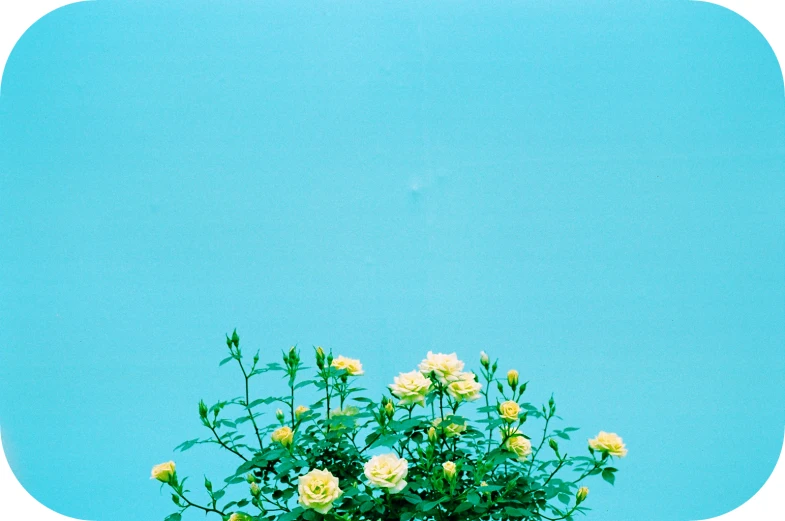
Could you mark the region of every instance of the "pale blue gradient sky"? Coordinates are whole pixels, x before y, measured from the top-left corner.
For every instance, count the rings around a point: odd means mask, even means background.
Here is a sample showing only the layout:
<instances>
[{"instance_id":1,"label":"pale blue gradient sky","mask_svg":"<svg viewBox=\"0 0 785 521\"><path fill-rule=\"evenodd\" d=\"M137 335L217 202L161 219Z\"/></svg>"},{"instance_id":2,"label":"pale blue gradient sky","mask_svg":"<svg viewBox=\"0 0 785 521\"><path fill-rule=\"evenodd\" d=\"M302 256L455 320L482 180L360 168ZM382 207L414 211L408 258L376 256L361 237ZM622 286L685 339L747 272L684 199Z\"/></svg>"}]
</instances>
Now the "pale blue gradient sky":
<instances>
[{"instance_id":1,"label":"pale blue gradient sky","mask_svg":"<svg viewBox=\"0 0 785 521\"><path fill-rule=\"evenodd\" d=\"M320 344L363 359L370 389L378 391L400 370L410 370L428 349L456 351L469 360L482 348L521 370L536 400L554 392L567 423L580 426L575 448L601 428L622 433L630 449L615 487L593 482L588 521L674 521L711 517L741 504L766 480L779 453L785 416L785 165L783 87L778 64L763 37L743 19L717 6L679 1L648 2L472 3L354 2L313 5L273 2L98 2L64 7L32 26L13 51L3 78L0 115L0 422L9 459L24 486L48 506L75 517L124 521L161 518L172 509L148 480L150 465L172 458L171 447L202 434L194 404L237 395L233 370L218 367L224 333L238 326L244 341L273 355L291 344ZM221 466L214 450L197 450L176 457L182 472L196 477Z\"/></svg>"}]
</instances>

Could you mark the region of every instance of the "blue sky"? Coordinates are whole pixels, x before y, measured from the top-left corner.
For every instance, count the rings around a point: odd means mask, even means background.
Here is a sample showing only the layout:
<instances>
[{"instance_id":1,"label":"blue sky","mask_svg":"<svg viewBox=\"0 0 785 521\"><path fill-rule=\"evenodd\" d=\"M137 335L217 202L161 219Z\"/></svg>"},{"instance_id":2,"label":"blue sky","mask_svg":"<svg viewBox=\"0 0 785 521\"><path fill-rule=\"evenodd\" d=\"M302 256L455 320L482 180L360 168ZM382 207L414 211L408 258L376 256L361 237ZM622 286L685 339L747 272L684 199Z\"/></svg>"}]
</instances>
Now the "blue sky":
<instances>
[{"instance_id":1,"label":"blue sky","mask_svg":"<svg viewBox=\"0 0 785 521\"><path fill-rule=\"evenodd\" d=\"M378 392L400 371L410 371L428 350L456 351L469 361L483 348L530 381L531 399L545 401L552 390L568 424L580 426L575 447L602 428L623 434L631 453L621 464L616 486L593 482L588 521L672 521L711 517L732 509L754 494L772 470L782 444L785 378L785 197L782 76L772 50L753 26L721 7L689 2L462 3L364 2L312 5L288 2L97 2L63 7L34 25L17 44L5 70L0 105L0 419L6 453L22 484L45 505L78 518L123 521L164 518L170 503L148 479L151 465L170 459L179 442L201 435L195 404L237 395L236 374L216 365L224 355L223 334L237 326L245 342L271 360L283 347L320 344L364 361L368 387ZM227 464L211 450L175 456L183 474L218 473Z\"/></svg>"}]
</instances>

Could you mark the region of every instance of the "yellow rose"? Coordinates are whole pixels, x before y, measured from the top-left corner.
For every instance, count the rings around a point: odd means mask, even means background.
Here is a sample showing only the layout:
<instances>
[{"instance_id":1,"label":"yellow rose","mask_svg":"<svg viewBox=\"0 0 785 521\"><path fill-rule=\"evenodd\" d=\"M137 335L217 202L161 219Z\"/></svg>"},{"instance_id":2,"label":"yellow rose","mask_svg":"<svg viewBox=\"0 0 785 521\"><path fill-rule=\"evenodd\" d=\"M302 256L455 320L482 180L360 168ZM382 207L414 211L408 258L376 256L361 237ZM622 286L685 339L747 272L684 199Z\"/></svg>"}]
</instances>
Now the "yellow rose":
<instances>
[{"instance_id":1,"label":"yellow rose","mask_svg":"<svg viewBox=\"0 0 785 521\"><path fill-rule=\"evenodd\" d=\"M444 475L446 479L451 480L455 477L457 469L456 464L451 461L447 461L442 464L443 470Z\"/></svg>"},{"instance_id":2,"label":"yellow rose","mask_svg":"<svg viewBox=\"0 0 785 521\"><path fill-rule=\"evenodd\" d=\"M507 380L510 387L514 389L518 385L519 379L519 374L517 370L512 369L508 371L507 376Z\"/></svg>"},{"instance_id":3,"label":"yellow rose","mask_svg":"<svg viewBox=\"0 0 785 521\"><path fill-rule=\"evenodd\" d=\"M438 440L438 435L436 430L434 427L430 427L428 431L428 438L431 443L436 443Z\"/></svg>"},{"instance_id":4,"label":"yellow rose","mask_svg":"<svg viewBox=\"0 0 785 521\"><path fill-rule=\"evenodd\" d=\"M330 418L345 417L351 417L355 416L360 413L359 408L352 406L348 406L343 409L339 409L337 408L330 411ZM357 424L356 420L349 422L337 422L329 427L334 431L339 431L344 430L348 428L354 428ZM346 424L351 423L351 426Z\"/></svg>"},{"instance_id":5,"label":"yellow rose","mask_svg":"<svg viewBox=\"0 0 785 521\"><path fill-rule=\"evenodd\" d=\"M408 460L399 457L393 453L378 455L374 456L364 465L364 473L368 480L372 486L386 489L391 493L398 493L405 487L407 483L405 479L408 473Z\"/></svg>"},{"instance_id":6,"label":"yellow rose","mask_svg":"<svg viewBox=\"0 0 785 521\"><path fill-rule=\"evenodd\" d=\"M444 431L445 437L449 438L458 436L466 430L467 426L465 423L463 424L450 423L443 427L439 427L442 422L442 418L436 418L432 423L433 427L442 429ZM429 438L430 436L430 429L429 431ZM435 428L434 433L435 435Z\"/></svg>"},{"instance_id":7,"label":"yellow rose","mask_svg":"<svg viewBox=\"0 0 785 521\"><path fill-rule=\"evenodd\" d=\"M590 490L586 487L580 487L576 494L576 504L579 504L585 500L588 495L589 491Z\"/></svg>"},{"instance_id":8,"label":"yellow rose","mask_svg":"<svg viewBox=\"0 0 785 521\"><path fill-rule=\"evenodd\" d=\"M169 483L175 474L176 467L174 461L168 461L170 462L160 464L153 467L151 474L151 479L155 479L164 483Z\"/></svg>"},{"instance_id":9,"label":"yellow rose","mask_svg":"<svg viewBox=\"0 0 785 521\"><path fill-rule=\"evenodd\" d=\"M446 385L452 381L457 380L464 367L464 363L458 359L455 353L449 354L437 353L435 354L429 351L426 358L420 363L419 368L420 372L427 376L433 372L442 384Z\"/></svg>"},{"instance_id":10,"label":"yellow rose","mask_svg":"<svg viewBox=\"0 0 785 521\"><path fill-rule=\"evenodd\" d=\"M364 372L360 360L355 359L351 359L343 356L339 356L334 359L331 365L335 368L341 370L345 370L348 375L353 376L359 376L364 374Z\"/></svg>"},{"instance_id":11,"label":"yellow rose","mask_svg":"<svg viewBox=\"0 0 785 521\"><path fill-rule=\"evenodd\" d=\"M312 509L322 514L325 514L332 509L333 503L344 493L339 487L339 480L328 471L324 470L315 469L298 478L298 501L303 507Z\"/></svg>"},{"instance_id":12,"label":"yellow rose","mask_svg":"<svg viewBox=\"0 0 785 521\"><path fill-rule=\"evenodd\" d=\"M520 411L520 407L517 402L511 400L501 403L498 408L501 418L508 422L513 422L518 420L519 415Z\"/></svg>"},{"instance_id":13,"label":"yellow rose","mask_svg":"<svg viewBox=\"0 0 785 521\"><path fill-rule=\"evenodd\" d=\"M284 426L277 429L272 433L271 438L273 442L276 442L287 448L291 446L293 442L293 433L292 429L288 426Z\"/></svg>"},{"instance_id":14,"label":"yellow rose","mask_svg":"<svg viewBox=\"0 0 785 521\"><path fill-rule=\"evenodd\" d=\"M480 392L483 386L478 382L476 381L474 373L468 372L464 373L460 373L457 380L451 382L447 387L448 394L454 398L457 402L466 401L472 401L481 397Z\"/></svg>"},{"instance_id":15,"label":"yellow rose","mask_svg":"<svg viewBox=\"0 0 785 521\"><path fill-rule=\"evenodd\" d=\"M400 399L399 405L408 405L419 404L424 406L426 397L433 383L420 372L416 371L406 373L402 373L394 378L394 384L388 385L393 395Z\"/></svg>"},{"instance_id":16,"label":"yellow rose","mask_svg":"<svg viewBox=\"0 0 785 521\"><path fill-rule=\"evenodd\" d=\"M524 461L531 452L531 442L526 438L516 429L511 429L508 433L509 436L504 443L505 449L514 453L519 461Z\"/></svg>"},{"instance_id":17,"label":"yellow rose","mask_svg":"<svg viewBox=\"0 0 785 521\"><path fill-rule=\"evenodd\" d=\"M301 405L299 405L295 410L295 418L299 420L303 414L304 414L310 410L307 406Z\"/></svg>"},{"instance_id":18,"label":"yellow rose","mask_svg":"<svg viewBox=\"0 0 785 521\"><path fill-rule=\"evenodd\" d=\"M228 521L250 521L250 517L244 514L238 513L234 513L230 516Z\"/></svg>"},{"instance_id":19,"label":"yellow rose","mask_svg":"<svg viewBox=\"0 0 785 521\"><path fill-rule=\"evenodd\" d=\"M610 454L612 456L622 457L626 456L627 451L621 437L614 433L609 433L602 431L593 439L588 440L589 447L597 451Z\"/></svg>"}]
</instances>

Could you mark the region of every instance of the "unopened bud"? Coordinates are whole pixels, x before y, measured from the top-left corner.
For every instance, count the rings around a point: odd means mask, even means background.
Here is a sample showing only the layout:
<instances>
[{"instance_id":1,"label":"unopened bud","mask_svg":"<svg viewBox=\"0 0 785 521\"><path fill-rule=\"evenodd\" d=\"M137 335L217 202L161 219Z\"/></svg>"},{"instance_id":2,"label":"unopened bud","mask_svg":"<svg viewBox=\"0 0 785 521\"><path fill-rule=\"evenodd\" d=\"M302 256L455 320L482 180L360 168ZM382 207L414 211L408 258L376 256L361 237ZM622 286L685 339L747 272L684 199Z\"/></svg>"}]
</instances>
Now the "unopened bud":
<instances>
[{"instance_id":1,"label":"unopened bud","mask_svg":"<svg viewBox=\"0 0 785 521\"><path fill-rule=\"evenodd\" d=\"M240 338L238 334L237 333L236 328L233 332L231 340L235 347L237 347L239 346Z\"/></svg>"},{"instance_id":2,"label":"unopened bud","mask_svg":"<svg viewBox=\"0 0 785 521\"><path fill-rule=\"evenodd\" d=\"M438 440L438 435L436 430L434 427L430 427L428 431L428 438L430 442L435 444Z\"/></svg>"},{"instance_id":3,"label":"unopened bud","mask_svg":"<svg viewBox=\"0 0 785 521\"><path fill-rule=\"evenodd\" d=\"M385 411L389 418L390 418L394 417L395 407L391 401L388 401L384 406Z\"/></svg>"},{"instance_id":4,"label":"unopened bud","mask_svg":"<svg viewBox=\"0 0 785 521\"><path fill-rule=\"evenodd\" d=\"M489 368L490 364L489 356L483 351L481 351L480 357L481 365L487 369Z\"/></svg>"},{"instance_id":5,"label":"unopened bud","mask_svg":"<svg viewBox=\"0 0 785 521\"><path fill-rule=\"evenodd\" d=\"M253 497L257 497L261 494L261 490L259 486L255 482L251 484L250 489L251 494Z\"/></svg>"},{"instance_id":6,"label":"unopened bud","mask_svg":"<svg viewBox=\"0 0 785 521\"><path fill-rule=\"evenodd\" d=\"M278 421L282 424L284 423L285 416L283 411L280 408L276 410L276 417Z\"/></svg>"},{"instance_id":7,"label":"unopened bud","mask_svg":"<svg viewBox=\"0 0 785 521\"><path fill-rule=\"evenodd\" d=\"M205 419L207 418L208 410L208 409L205 403L201 400L200 400L198 408L200 418Z\"/></svg>"},{"instance_id":8,"label":"unopened bud","mask_svg":"<svg viewBox=\"0 0 785 521\"><path fill-rule=\"evenodd\" d=\"M500 394L504 392L504 388L501 382L497 382L497 388Z\"/></svg>"},{"instance_id":9,"label":"unopened bud","mask_svg":"<svg viewBox=\"0 0 785 521\"><path fill-rule=\"evenodd\" d=\"M507 374L507 380L509 385L513 390L517 387L519 380L519 374L517 370L513 369L511 369Z\"/></svg>"},{"instance_id":10,"label":"unopened bud","mask_svg":"<svg viewBox=\"0 0 785 521\"><path fill-rule=\"evenodd\" d=\"M246 475L246 482L250 484L253 483L255 483L255 476L252 474L250 473Z\"/></svg>"},{"instance_id":11,"label":"unopened bud","mask_svg":"<svg viewBox=\"0 0 785 521\"><path fill-rule=\"evenodd\" d=\"M324 368L325 357L325 353L322 347L318 346L315 350L317 366L320 370Z\"/></svg>"},{"instance_id":12,"label":"unopened bud","mask_svg":"<svg viewBox=\"0 0 785 521\"><path fill-rule=\"evenodd\" d=\"M583 502L586 498L588 496L589 490L587 487L580 487L576 494L576 504L579 504Z\"/></svg>"},{"instance_id":13,"label":"unopened bud","mask_svg":"<svg viewBox=\"0 0 785 521\"><path fill-rule=\"evenodd\" d=\"M558 455L559 447L558 449L558 444L556 440L552 438L551 437L548 441L548 443L551 449L553 449L556 454Z\"/></svg>"}]
</instances>

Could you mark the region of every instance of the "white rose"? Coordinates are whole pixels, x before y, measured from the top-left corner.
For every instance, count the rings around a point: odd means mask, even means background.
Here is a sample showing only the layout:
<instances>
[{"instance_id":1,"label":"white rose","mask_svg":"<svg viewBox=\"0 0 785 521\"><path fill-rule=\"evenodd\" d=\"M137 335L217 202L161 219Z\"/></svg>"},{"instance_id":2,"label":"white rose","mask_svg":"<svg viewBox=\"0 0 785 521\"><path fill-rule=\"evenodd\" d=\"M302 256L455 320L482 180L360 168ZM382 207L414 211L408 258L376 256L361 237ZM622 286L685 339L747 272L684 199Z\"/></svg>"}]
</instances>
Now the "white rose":
<instances>
[{"instance_id":1,"label":"white rose","mask_svg":"<svg viewBox=\"0 0 785 521\"><path fill-rule=\"evenodd\" d=\"M450 382L456 380L464 367L464 363L458 359L456 353L449 354L437 353L435 354L429 351L426 358L420 363L419 368L420 372L427 376L433 372L442 384L446 385Z\"/></svg>"},{"instance_id":2,"label":"white rose","mask_svg":"<svg viewBox=\"0 0 785 521\"><path fill-rule=\"evenodd\" d=\"M400 399L399 405L410 405L417 404L424 405L426 396L431 388L432 382L420 372L416 371L406 373L402 373L394 378L394 383L388 386L391 390L394 396Z\"/></svg>"},{"instance_id":3,"label":"white rose","mask_svg":"<svg viewBox=\"0 0 785 521\"><path fill-rule=\"evenodd\" d=\"M406 459L400 458L393 453L373 456L364 466L364 473L373 487L386 488L390 493L398 493L405 487L407 483L405 479L408 473L408 463Z\"/></svg>"},{"instance_id":4,"label":"white rose","mask_svg":"<svg viewBox=\"0 0 785 521\"><path fill-rule=\"evenodd\" d=\"M468 372L464 373L460 373L457 380L451 382L447 387L448 394L454 398L457 402L466 401L472 401L481 397L480 392L483 386L478 382L476 381L474 373Z\"/></svg>"},{"instance_id":5,"label":"white rose","mask_svg":"<svg viewBox=\"0 0 785 521\"><path fill-rule=\"evenodd\" d=\"M339 480L328 471L324 470L315 469L304 475L299 477L298 482L298 492L299 496L298 501L303 507L312 509L322 514L325 514L332 509L334 500L335 501L344 493L339 487Z\"/></svg>"}]
</instances>

